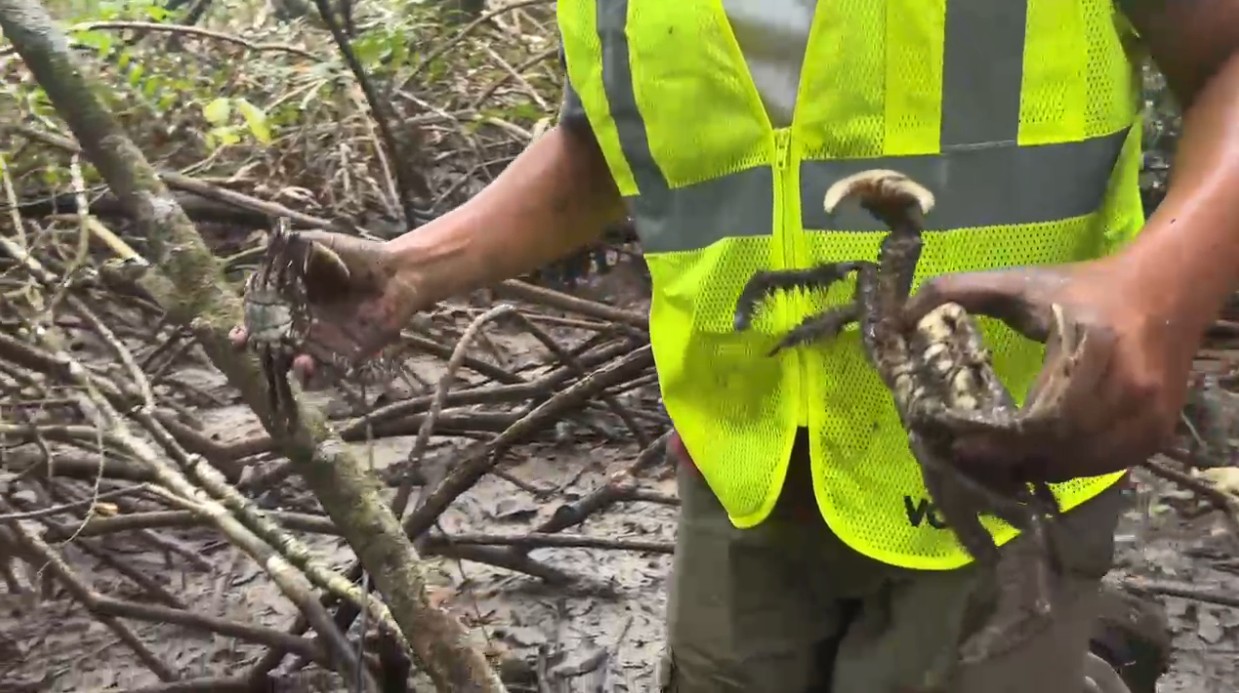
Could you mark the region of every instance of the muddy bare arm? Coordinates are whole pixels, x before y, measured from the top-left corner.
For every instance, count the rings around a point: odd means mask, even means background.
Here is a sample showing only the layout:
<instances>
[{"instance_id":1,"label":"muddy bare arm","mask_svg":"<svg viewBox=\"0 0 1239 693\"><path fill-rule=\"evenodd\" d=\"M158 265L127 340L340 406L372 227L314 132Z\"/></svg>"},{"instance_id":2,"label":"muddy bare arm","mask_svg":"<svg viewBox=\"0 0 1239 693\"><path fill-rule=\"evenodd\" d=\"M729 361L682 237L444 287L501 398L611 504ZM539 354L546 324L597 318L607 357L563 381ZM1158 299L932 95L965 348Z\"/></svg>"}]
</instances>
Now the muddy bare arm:
<instances>
[{"instance_id":1,"label":"muddy bare arm","mask_svg":"<svg viewBox=\"0 0 1239 693\"><path fill-rule=\"evenodd\" d=\"M1239 285L1239 200L1234 191L1239 188L1239 0L1116 0L1116 4L1134 24L1183 109L1184 123L1167 195L1127 253L1124 263L1147 287L1140 299L1149 301L1156 315L1178 315L1193 338L1202 333L1226 299Z\"/></svg>"},{"instance_id":2,"label":"muddy bare arm","mask_svg":"<svg viewBox=\"0 0 1239 693\"><path fill-rule=\"evenodd\" d=\"M287 267L287 257L269 255L268 259L291 271L275 273L284 280L247 291L247 305L254 308L245 326L238 326L229 336L238 348L250 342L251 330L270 336L273 327L281 351L301 352L291 360L294 368L304 378L325 360L360 365L393 341L412 316L443 299L522 274L569 255L600 236L606 226L624 219L625 208L578 97L568 84L558 124L519 155L499 177L469 202L421 227L382 244L333 232L298 232L280 241L287 252L311 243L331 252L344 272L320 272L296 262ZM279 320L273 325L263 323L281 310L288 310L300 327Z\"/></svg>"},{"instance_id":3,"label":"muddy bare arm","mask_svg":"<svg viewBox=\"0 0 1239 693\"><path fill-rule=\"evenodd\" d=\"M624 220L624 206L597 143L585 129L560 123L521 154L495 181L470 201L425 226L394 239L387 245L396 255L402 273L415 285L420 309L444 298L522 274L565 256L601 235L606 224Z\"/></svg>"}]
</instances>

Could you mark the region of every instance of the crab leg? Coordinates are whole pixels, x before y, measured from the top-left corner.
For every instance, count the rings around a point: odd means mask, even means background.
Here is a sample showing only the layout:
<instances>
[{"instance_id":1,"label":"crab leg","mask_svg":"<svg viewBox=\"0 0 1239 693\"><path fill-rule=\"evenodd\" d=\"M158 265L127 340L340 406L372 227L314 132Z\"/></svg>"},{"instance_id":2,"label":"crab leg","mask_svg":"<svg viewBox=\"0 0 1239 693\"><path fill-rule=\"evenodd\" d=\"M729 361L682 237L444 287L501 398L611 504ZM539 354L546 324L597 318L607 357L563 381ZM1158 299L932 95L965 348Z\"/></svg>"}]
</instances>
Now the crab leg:
<instances>
[{"instance_id":1,"label":"crab leg","mask_svg":"<svg viewBox=\"0 0 1239 693\"><path fill-rule=\"evenodd\" d=\"M869 263L859 262L849 262L829 263L803 270L758 271L749 279L737 300L734 317L735 330L740 331L748 328L759 303L766 297L779 290L800 289L826 289Z\"/></svg>"},{"instance_id":2,"label":"crab leg","mask_svg":"<svg viewBox=\"0 0 1239 693\"><path fill-rule=\"evenodd\" d=\"M818 315L808 317L784 336L768 354L772 356L786 348L799 346L816 340L834 338L847 325L858 320L861 315L860 305L854 302L849 304L831 309Z\"/></svg>"}]
</instances>

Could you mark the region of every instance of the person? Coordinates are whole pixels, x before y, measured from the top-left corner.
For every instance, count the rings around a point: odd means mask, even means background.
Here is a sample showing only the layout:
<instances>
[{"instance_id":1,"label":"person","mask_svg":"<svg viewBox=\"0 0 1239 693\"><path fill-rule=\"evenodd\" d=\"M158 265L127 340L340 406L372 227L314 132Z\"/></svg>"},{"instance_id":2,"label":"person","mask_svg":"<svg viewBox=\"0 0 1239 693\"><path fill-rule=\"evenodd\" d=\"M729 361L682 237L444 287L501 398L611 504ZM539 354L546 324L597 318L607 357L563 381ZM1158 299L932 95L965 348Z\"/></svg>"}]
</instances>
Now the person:
<instances>
[{"instance_id":1,"label":"person","mask_svg":"<svg viewBox=\"0 0 1239 693\"><path fill-rule=\"evenodd\" d=\"M1166 442L1184 402L1191 360L1208 325L1236 286L1239 237L1239 3L1222 0L953 0L930 2L559 0L557 8L568 85L560 120L471 201L415 230L381 244L337 234L314 235L363 271L352 287L317 304L318 337L361 360L391 341L412 315L439 300L536 269L583 247L610 224L633 219L651 275L650 332L664 405L678 434L671 448L682 500L668 607L668 649L661 670L661 690L687 692L1080 691L1114 543L1126 470ZM993 579L976 568L930 504L888 395L862 357L855 332L767 358L768 348L803 317L847 296L848 283L821 295L775 296L751 330L735 332L731 315L741 287L755 271L873 257L883 228L854 207L826 215L820 200L831 183L855 171L878 167L899 170L928 186L937 198L907 318L912 321L949 300L983 316L999 375L1022 397L1036 386L1053 304L1089 336L1062 405L1066 420L1052 435L970 434L952 449L960 464L1001 467L1019 478L1051 481L1065 512L1057 527L1064 553L1051 626L1010 651L975 666L958 664L956 646L993 607ZM1139 195L1141 60L1154 59L1185 112L1167 197L1146 220ZM989 524L1005 552L1025 545L1012 527ZM1107 660L1123 671L1130 657L1105 646ZM302 377L313 372L314 360L302 354L293 365ZM1153 682L1127 681L1134 691L1153 691Z\"/></svg>"}]
</instances>

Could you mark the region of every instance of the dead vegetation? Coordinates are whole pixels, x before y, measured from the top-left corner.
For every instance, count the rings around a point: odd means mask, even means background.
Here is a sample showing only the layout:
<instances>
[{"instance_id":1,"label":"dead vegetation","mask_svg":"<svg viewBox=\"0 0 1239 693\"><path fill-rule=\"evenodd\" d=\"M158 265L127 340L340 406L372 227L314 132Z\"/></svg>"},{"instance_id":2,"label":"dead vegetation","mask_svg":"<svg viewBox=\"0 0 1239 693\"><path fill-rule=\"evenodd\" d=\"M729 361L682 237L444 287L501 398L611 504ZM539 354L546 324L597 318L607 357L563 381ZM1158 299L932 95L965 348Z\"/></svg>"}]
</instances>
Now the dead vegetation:
<instances>
[{"instance_id":1,"label":"dead vegetation","mask_svg":"<svg viewBox=\"0 0 1239 693\"><path fill-rule=\"evenodd\" d=\"M213 5L199 0L170 13L159 5L92 5L89 12L52 4L60 29L45 33L36 3L0 0L4 156L0 286L0 690L450 690L648 690L659 647L662 592L677 502L661 461L669 423L660 406L647 332L644 271L627 243L609 244L542 274L566 276L572 289L513 280L419 316L401 339L402 377L382 385L332 387L302 394L302 426L291 432L272 429L264 386L250 357L227 348L225 332L240 320L240 283L254 266L278 217L299 228L347 229L384 238L438 216L475 193L551 122L561 89L551 2L518 0L450 21L434 3ZM1190 604L1193 616L1227 603L1225 565L1234 563L1235 483L1230 442L1239 328L1238 307L1218 323L1197 370L1208 375L1180 448L1152 464L1137 517L1141 538L1119 563L1116 580ZM1191 528L1217 555L1202 557L1217 582L1144 554L1162 540L1145 533L1169 516L1188 524L1230 523L1224 535ZM1239 617L1214 616L1202 649L1233 647ZM1181 665L1201 682L1236 674L1196 660ZM1191 491L1184 499L1159 490L1158 477ZM582 264L598 269L577 287Z\"/></svg>"}]
</instances>

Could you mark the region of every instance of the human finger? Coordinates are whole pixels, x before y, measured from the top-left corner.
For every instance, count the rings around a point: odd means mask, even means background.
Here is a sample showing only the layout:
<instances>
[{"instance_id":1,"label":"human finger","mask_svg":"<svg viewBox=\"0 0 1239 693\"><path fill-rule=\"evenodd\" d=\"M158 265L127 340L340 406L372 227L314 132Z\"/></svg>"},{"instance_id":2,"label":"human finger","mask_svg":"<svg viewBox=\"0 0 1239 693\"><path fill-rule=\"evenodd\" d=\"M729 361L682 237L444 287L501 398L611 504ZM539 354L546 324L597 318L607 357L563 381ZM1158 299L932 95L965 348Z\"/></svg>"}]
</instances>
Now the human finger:
<instances>
[{"instance_id":1,"label":"human finger","mask_svg":"<svg viewBox=\"0 0 1239 693\"><path fill-rule=\"evenodd\" d=\"M1147 398L1143 403L1129 409L1127 417L1117 423L1107 435L1094 437L1083 448L1082 453L1095 461L1095 465L1109 466L1116 470L1141 462L1161 450L1174 439L1174 417L1165 417L1159 409L1148 405ZM1166 419L1172 421L1168 425Z\"/></svg>"},{"instance_id":2,"label":"human finger","mask_svg":"<svg viewBox=\"0 0 1239 693\"><path fill-rule=\"evenodd\" d=\"M248 341L248 330L243 326L238 325L233 327L228 334L228 338L233 347L237 349L241 349L245 347Z\"/></svg>"},{"instance_id":3,"label":"human finger","mask_svg":"<svg viewBox=\"0 0 1239 693\"><path fill-rule=\"evenodd\" d=\"M298 239L320 245L334 252L350 265L365 263L365 258L370 258L380 251L382 246L377 242L335 232L313 230L309 231L298 232Z\"/></svg>"},{"instance_id":4,"label":"human finger","mask_svg":"<svg viewBox=\"0 0 1239 693\"><path fill-rule=\"evenodd\" d=\"M1062 436L1069 438L1103 430L1118 416L1127 414L1135 403L1122 390L1120 381L1112 371L1117 340L1113 331L1103 325L1088 326L1078 342L1069 334L1066 342L1050 337L1043 366L1026 399L1022 409L1040 432L1050 429Z\"/></svg>"},{"instance_id":5,"label":"human finger","mask_svg":"<svg viewBox=\"0 0 1239 693\"><path fill-rule=\"evenodd\" d=\"M1053 322L1048 336L1044 361L1017 414L1017 421L1008 426L974 426L967 430L960 430L955 446L961 458L979 460L978 464L996 464L990 460L1002 460L1001 464L1022 464L1021 458L1051 456L1057 449L1073 449L1079 446L1071 442L1090 438L1107 430L1118 418L1128 416L1137 402L1122 389L1122 380L1111 372L1117 341L1113 331L1101 324L1082 327L1072 317L1052 307L1052 312L1060 318Z\"/></svg>"},{"instance_id":6,"label":"human finger","mask_svg":"<svg viewBox=\"0 0 1239 693\"><path fill-rule=\"evenodd\" d=\"M1051 325L1050 312L1035 297L1043 293L1035 288L1040 279L1033 271L1021 268L1012 270L994 270L940 275L925 282L905 305L904 318L912 326L936 308L946 303L958 304L971 314L985 315L999 319L1030 339L1044 341Z\"/></svg>"},{"instance_id":7,"label":"human finger","mask_svg":"<svg viewBox=\"0 0 1239 693\"><path fill-rule=\"evenodd\" d=\"M1156 430L1144 416L1128 416L1115 423L1110 431L1081 440L1063 455L1046 459L1041 469L1031 472L1048 482L1057 483L1077 478L1107 474L1131 467L1150 456L1158 447L1158 438Z\"/></svg>"},{"instance_id":8,"label":"human finger","mask_svg":"<svg viewBox=\"0 0 1239 693\"><path fill-rule=\"evenodd\" d=\"M1044 445L1027 439L1019 440L1003 440L998 436L978 436L966 440L962 439L955 442L952 452L956 464L968 474L992 484L1013 484L1039 481L1052 482L1063 480L1063 469L1079 469L1078 461L1066 451L1071 448L1059 445ZM1067 474L1067 478L1081 474Z\"/></svg>"},{"instance_id":9,"label":"human finger","mask_svg":"<svg viewBox=\"0 0 1239 693\"><path fill-rule=\"evenodd\" d=\"M297 236L301 239L320 243L335 250L351 247L350 242L365 242L356 237L334 231L314 230L297 231Z\"/></svg>"},{"instance_id":10,"label":"human finger","mask_svg":"<svg viewBox=\"0 0 1239 693\"><path fill-rule=\"evenodd\" d=\"M1111 379L1104 379L1094 404L1097 415L1068 414L1070 407L1063 408L1047 426L1030 428L1020 432L1007 430L987 432L959 438L954 443L952 451L958 465L974 474L996 476L1008 473L1021 482L1039 481L1059 482L1081 477L1103 474L1130 466L1130 460L1146 457L1160 445L1159 430L1148 409L1138 398L1124 397Z\"/></svg>"},{"instance_id":11,"label":"human finger","mask_svg":"<svg viewBox=\"0 0 1239 693\"><path fill-rule=\"evenodd\" d=\"M305 354L299 354L292 360L292 370L299 383L303 386L312 378L316 371L316 363L312 356Z\"/></svg>"}]
</instances>

